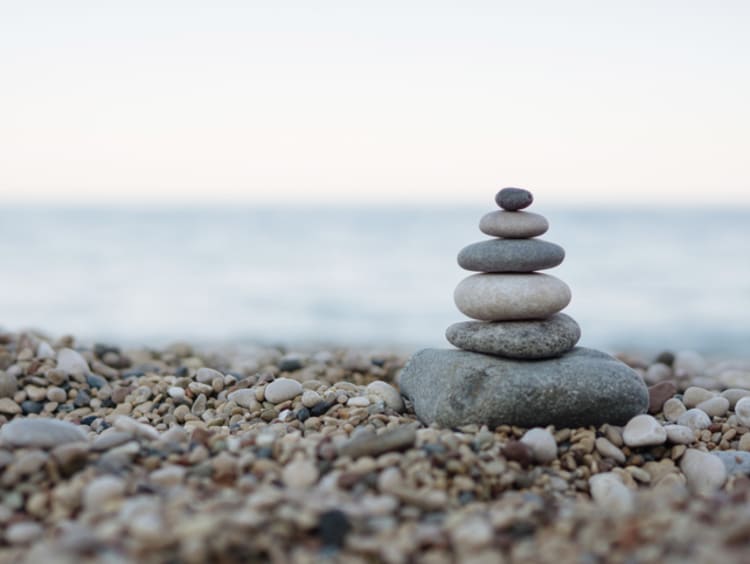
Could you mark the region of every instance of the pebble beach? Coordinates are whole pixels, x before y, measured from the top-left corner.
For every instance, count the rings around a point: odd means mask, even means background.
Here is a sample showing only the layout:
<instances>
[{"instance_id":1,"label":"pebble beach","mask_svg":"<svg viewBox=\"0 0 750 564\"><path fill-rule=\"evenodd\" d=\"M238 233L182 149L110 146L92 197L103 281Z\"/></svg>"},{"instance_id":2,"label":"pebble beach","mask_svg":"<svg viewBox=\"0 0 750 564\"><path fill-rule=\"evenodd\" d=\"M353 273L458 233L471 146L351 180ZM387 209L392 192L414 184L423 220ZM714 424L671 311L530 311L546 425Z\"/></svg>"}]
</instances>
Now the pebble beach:
<instances>
[{"instance_id":1,"label":"pebble beach","mask_svg":"<svg viewBox=\"0 0 750 564\"><path fill-rule=\"evenodd\" d=\"M274 347L205 351L181 343L160 349L123 350L109 345L80 346L72 336L52 341L30 333L4 333L0 343L0 562L394 562L746 562L750 554L750 402L750 362L707 361L695 352L662 353L657 360L620 355L650 385L650 415L639 415L624 426L527 429L509 426L444 428L422 425L398 391L398 377L407 357L385 352L346 349L293 352Z\"/></svg>"}]
</instances>

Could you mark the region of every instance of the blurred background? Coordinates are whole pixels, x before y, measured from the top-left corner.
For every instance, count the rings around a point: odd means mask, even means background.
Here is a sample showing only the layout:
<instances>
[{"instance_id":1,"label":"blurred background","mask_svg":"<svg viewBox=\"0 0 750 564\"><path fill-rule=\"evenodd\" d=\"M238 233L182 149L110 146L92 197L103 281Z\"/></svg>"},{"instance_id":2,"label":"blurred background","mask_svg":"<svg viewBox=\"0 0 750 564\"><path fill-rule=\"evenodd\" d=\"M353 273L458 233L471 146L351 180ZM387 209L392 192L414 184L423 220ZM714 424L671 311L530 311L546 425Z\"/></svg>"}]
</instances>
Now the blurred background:
<instances>
[{"instance_id":1,"label":"blurred background","mask_svg":"<svg viewBox=\"0 0 750 564\"><path fill-rule=\"evenodd\" d=\"M565 247L567 260L551 273L566 281L574 294L568 311L583 328L581 344L617 351L653 352L690 348L708 354L750 357L750 67L749 3L739 1L586 2L255 2L29 2L0 4L0 327L10 330L37 328L54 335L71 332L84 339L155 345L180 339L203 342L323 343L408 348L444 344L444 328L463 318L453 305L452 290L464 275L454 260L461 247L483 238L477 227L480 216L494 208L493 195L502 186L525 186L536 195L532 210L545 215L552 226L544 238Z\"/></svg>"}]
</instances>

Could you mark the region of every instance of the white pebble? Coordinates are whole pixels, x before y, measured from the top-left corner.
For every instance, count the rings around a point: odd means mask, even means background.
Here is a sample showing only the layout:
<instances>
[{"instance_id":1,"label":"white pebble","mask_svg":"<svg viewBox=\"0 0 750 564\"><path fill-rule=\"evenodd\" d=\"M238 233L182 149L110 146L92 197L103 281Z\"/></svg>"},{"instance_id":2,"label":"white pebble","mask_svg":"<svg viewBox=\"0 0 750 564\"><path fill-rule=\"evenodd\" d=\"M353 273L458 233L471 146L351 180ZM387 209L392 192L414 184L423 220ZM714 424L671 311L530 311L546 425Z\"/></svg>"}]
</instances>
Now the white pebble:
<instances>
[{"instance_id":1,"label":"white pebble","mask_svg":"<svg viewBox=\"0 0 750 564\"><path fill-rule=\"evenodd\" d=\"M404 409L404 405L402 397L398 390L387 382L377 380L372 382L367 386L366 391L368 394L376 397L384 402L387 406L395 411L399 412Z\"/></svg>"},{"instance_id":2,"label":"white pebble","mask_svg":"<svg viewBox=\"0 0 750 564\"><path fill-rule=\"evenodd\" d=\"M244 388L242 389L236 390L227 395L227 399L233 402L239 406L247 409L253 411L260 409L261 406L256 397L256 390L248 388Z\"/></svg>"},{"instance_id":3,"label":"white pebble","mask_svg":"<svg viewBox=\"0 0 750 564\"><path fill-rule=\"evenodd\" d=\"M720 396L716 396L699 403L696 407L710 416L722 416L726 414L729 409L729 400Z\"/></svg>"},{"instance_id":4,"label":"white pebble","mask_svg":"<svg viewBox=\"0 0 750 564\"><path fill-rule=\"evenodd\" d=\"M721 394L721 396L726 398L730 403L730 409L734 409L738 401L744 397L750 396L750 390L739 388L729 388L731 389L724 390Z\"/></svg>"},{"instance_id":5,"label":"white pebble","mask_svg":"<svg viewBox=\"0 0 750 564\"><path fill-rule=\"evenodd\" d=\"M197 382L205 384L211 384L214 378L218 377L222 379L225 378L223 374L217 370L205 367L202 367L197 370L195 378Z\"/></svg>"},{"instance_id":6,"label":"white pebble","mask_svg":"<svg viewBox=\"0 0 750 564\"><path fill-rule=\"evenodd\" d=\"M603 508L616 513L622 513L630 511L633 506L633 493L622 482L619 476L612 472L607 472L594 475L589 480L589 487L592 498L596 504Z\"/></svg>"},{"instance_id":7,"label":"white pebble","mask_svg":"<svg viewBox=\"0 0 750 564\"><path fill-rule=\"evenodd\" d=\"M55 352L53 348L47 342L43 340L39 342L36 353L37 358L44 359L51 359L55 358Z\"/></svg>"},{"instance_id":8,"label":"white pebble","mask_svg":"<svg viewBox=\"0 0 750 564\"><path fill-rule=\"evenodd\" d=\"M64 403L67 399L67 394L64 389L59 387L53 386L47 389L46 394L46 398L51 402Z\"/></svg>"},{"instance_id":9,"label":"white pebble","mask_svg":"<svg viewBox=\"0 0 750 564\"><path fill-rule=\"evenodd\" d=\"M698 404L703 402L716 396L716 393L697 386L691 386L684 391L683 398L683 402L687 408L691 408L696 407Z\"/></svg>"},{"instance_id":10,"label":"white pebble","mask_svg":"<svg viewBox=\"0 0 750 564\"><path fill-rule=\"evenodd\" d=\"M347 407L366 407L370 405L370 402L368 398L363 396L357 396L350 398L347 402Z\"/></svg>"},{"instance_id":11,"label":"white pebble","mask_svg":"<svg viewBox=\"0 0 750 564\"><path fill-rule=\"evenodd\" d=\"M662 363L654 363L647 368L644 379L647 383L652 385L662 381L668 379L672 376L672 371L670 367Z\"/></svg>"},{"instance_id":12,"label":"white pebble","mask_svg":"<svg viewBox=\"0 0 750 564\"><path fill-rule=\"evenodd\" d=\"M687 480L688 488L695 493L707 495L721 487L727 479L727 473L726 468L721 459L711 454L694 449L688 449L682 457L680 467Z\"/></svg>"},{"instance_id":13,"label":"white pebble","mask_svg":"<svg viewBox=\"0 0 750 564\"><path fill-rule=\"evenodd\" d=\"M740 423L746 427L750 427L750 397L744 397L737 402L735 406L735 414Z\"/></svg>"},{"instance_id":14,"label":"white pebble","mask_svg":"<svg viewBox=\"0 0 750 564\"><path fill-rule=\"evenodd\" d=\"M84 375L90 372L88 363L84 357L81 354L74 350L69 348L61 348L57 354L57 368L68 374L79 375Z\"/></svg>"},{"instance_id":15,"label":"white pebble","mask_svg":"<svg viewBox=\"0 0 750 564\"><path fill-rule=\"evenodd\" d=\"M151 482L162 487L170 487L181 484L186 474L185 467L177 465L167 465L152 472L149 476Z\"/></svg>"},{"instance_id":16,"label":"white pebble","mask_svg":"<svg viewBox=\"0 0 750 564\"><path fill-rule=\"evenodd\" d=\"M305 488L313 485L318 480L319 474L317 467L311 460L307 460L303 458L299 458L285 466L282 472L282 480L286 486L293 488Z\"/></svg>"},{"instance_id":17,"label":"white pebble","mask_svg":"<svg viewBox=\"0 0 750 564\"><path fill-rule=\"evenodd\" d=\"M700 430L708 428L711 424L711 419L705 412L696 408L694 408L686 411L678 417L677 424L686 426L694 430Z\"/></svg>"},{"instance_id":18,"label":"white pebble","mask_svg":"<svg viewBox=\"0 0 750 564\"><path fill-rule=\"evenodd\" d=\"M167 392L170 397L177 401L184 401L186 398L185 390L181 387L177 386L173 386L168 388Z\"/></svg>"},{"instance_id":19,"label":"white pebble","mask_svg":"<svg viewBox=\"0 0 750 564\"><path fill-rule=\"evenodd\" d=\"M630 447L637 447L663 444L667 438L666 432L660 423L654 417L644 414L633 417L626 425L623 432L623 439L626 445Z\"/></svg>"},{"instance_id":20,"label":"white pebble","mask_svg":"<svg viewBox=\"0 0 750 564\"><path fill-rule=\"evenodd\" d=\"M694 431L690 427L682 425L666 425L665 429L667 433L668 441L674 444L690 444L695 441Z\"/></svg>"},{"instance_id":21,"label":"white pebble","mask_svg":"<svg viewBox=\"0 0 750 564\"><path fill-rule=\"evenodd\" d=\"M312 390L305 390L302 395L301 400L302 405L307 408L311 408L324 400L320 395L320 394Z\"/></svg>"},{"instance_id":22,"label":"white pebble","mask_svg":"<svg viewBox=\"0 0 750 564\"><path fill-rule=\"evenodd\" d=\"M44 531L41 525L33 521L21 521L9 525L5 533L5 537L8 543L12 545L24 545L29 544L42 536Z\"/></svg>"},{"instance_id":23,"label":"white pebble","mask_svg":"<svg viewBox=\"0 0 750 564\"><path fill-rule=\"evenodd\" d=\"M23 447L53 448L61 444L86 440L86 434L80 426L61 420L41 417L36 419L17 418L0 426L0 441L9 445Z\"/></svg>"},{"instance_id":24,"label":"white pebble","mask_svg":"<svg viewBox=\"0 0 750 564\"><path fill-rule=\"evenodd\" d=\"M87 485L83 493L83 499L85 507L89 509L96 509L112 500L122 497L125 492L126 485L123 479L110 475L107 475L96 478Z\"/></svg>"},{"instance_id":25,"label":"white pebble","mask_svg":"<svg viewBox=\"0 0 750 564\"><path fill-rule=\"evenodd\" d=\"M673 364L673 369L678 376L685 376L692 378L703 376L706 369L706 362L701 355L694 351L687 350L676 352Z\"/></svg>"},{"instance_id":26,"label":"white pebble","mask_svg":"<svg viewBox=\"0 0 750 564\"><path fill-rule=\"evenodd\" d=\"M686 407L679 399L675 398L669 398L664 404L662 410L664 415L667 420L672 422L676 421L682 414L686 412Z\"/></svg>"},{"instance_id":27,"label":"white pebble","mask_svg":"<svg viewBox=\"0 0 750 564\"><path fill-rule=\"evenodd\" d=\"M455 528L453 528L450 532L453 543L455 544L459 551L474 551L490 545L494 537L494 532L488 521L478 516L472 516L459 523Z\"/></svg>"},{"instance_id":28,"label":"white pebble","mask_svg":"<svg viewBox=\"0 0 750 564\"><path fill-rule=\"evenodd\" d=\"M296 380L288 378L278 378L267 385L265 389L265 399L270 402L276 404L292 399L301 394L303 391L302 385Z\"/></svg>"},{"instance_id":29,"label":"white pebble","mask_svg":"<svg viewBox=\"0 0 750 564\"><path fill-rule=\"evenodd\" d=\"M595 442L595 446L597 450L603 457L612 459L621 464L624 464L626 460L625 454L615 445L605 437L598 437Z\"/></svg>"},{"instance_id":30,"label":"white pebble","mask_svg":"<svg viewBox=\"0 0 750 564\"><path fill-rule=\"evenodd\" d=\"M125 415L118 415L114 421L114 428L124 432L132 434L139 437L151 440L156 440L160 438L160 434L155 428L148 424L139 422Z\"/></svg>"},{"instance_id":31,"label":"white pebble","mask_svg":"<svg viewBox=\"0 0 750 564\"><path fill-rule=\"evenodd\" d=\"M552 434L544 428L534 428L527 431L521 439L521 442L527 445L530 449L535 460L542 463L547 463L557 458L557 444Z\"/></svg>"}]
</instances>

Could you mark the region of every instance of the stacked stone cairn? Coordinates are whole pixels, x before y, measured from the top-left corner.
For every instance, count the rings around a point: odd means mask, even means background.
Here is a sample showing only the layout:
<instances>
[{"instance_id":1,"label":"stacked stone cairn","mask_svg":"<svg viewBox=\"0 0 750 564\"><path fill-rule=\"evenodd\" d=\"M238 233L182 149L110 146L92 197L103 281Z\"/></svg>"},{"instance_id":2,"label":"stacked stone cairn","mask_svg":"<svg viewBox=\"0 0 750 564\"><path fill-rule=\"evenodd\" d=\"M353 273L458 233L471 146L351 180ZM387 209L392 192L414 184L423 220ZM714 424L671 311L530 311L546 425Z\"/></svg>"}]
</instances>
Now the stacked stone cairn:
<instances>
[{"instance_id":1,"label":"stacked stone cairn","mask_svg":"<svg viewBox=\"0 0 750 564\"><path fill-rule=\"evenodd\" d=\"M566 254L561 246L537 238L549 229L545 216L523 210L534 202L530 191L506 187L495 196L501 210L488 213L480 221L480 231L494 238L466 246L458 255L458 263L464 269L477 272L460 282L453 295L459 311L475 320L452 324L446 331L447 341L462 350L425 349L416 353L401 372L400 381L402 393L411 401L418 417L425 423L452 427L470 424L534 426L553 424L558 427L625 423L634 416L645 412L648 406L648 391L640 376L629 367L603 352L576 346L581 334L578 324L561 310L570 303L571 293L567 285L556 277L538 272L560 265Z\"/></svg>"}]
</instances>

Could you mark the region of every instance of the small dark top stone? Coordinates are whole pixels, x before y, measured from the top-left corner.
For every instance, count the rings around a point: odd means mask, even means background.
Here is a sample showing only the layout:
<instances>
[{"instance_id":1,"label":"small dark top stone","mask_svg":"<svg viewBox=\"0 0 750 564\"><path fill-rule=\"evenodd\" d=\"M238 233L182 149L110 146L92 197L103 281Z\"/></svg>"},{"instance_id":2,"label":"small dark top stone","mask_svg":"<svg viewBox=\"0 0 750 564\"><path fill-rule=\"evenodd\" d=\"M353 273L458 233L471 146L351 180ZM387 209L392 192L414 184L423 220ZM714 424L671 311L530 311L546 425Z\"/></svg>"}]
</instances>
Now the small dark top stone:
<instances>
[{"instance_id":1,"label":"small dark top stone","mask_svg":"<svg viewBox=\"0 0 750 564\"><path fill-rule=\"evenodd\" d=\"M321 514L318 527L319 535L323 545L327 547L339 548L343 546L347 535L351 527L349 520L345 513L337 509L332 509Z\"/></svg>"},{"instance_id":2,"label":"small dark top stone","mask_svg":"<svg viewBox=\"0 0 750 564\"><path fill-rule=\"evenodd\" d=\"M517 211L526 208L532 204L533 200L533 195L528 191L524 189L508 187L501 190L496 195L495 200L498 206L507 211Z\"/></svg>"}]
</instances>

